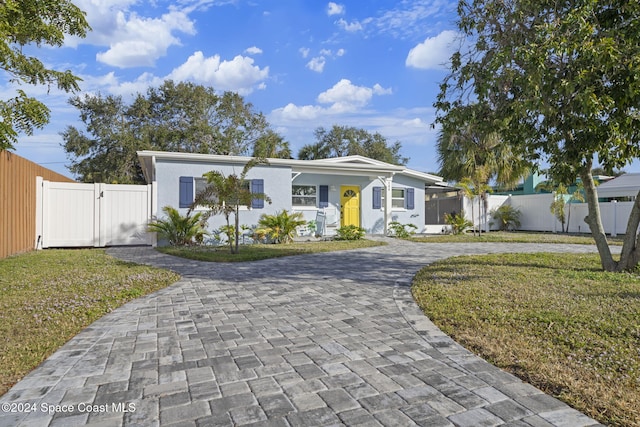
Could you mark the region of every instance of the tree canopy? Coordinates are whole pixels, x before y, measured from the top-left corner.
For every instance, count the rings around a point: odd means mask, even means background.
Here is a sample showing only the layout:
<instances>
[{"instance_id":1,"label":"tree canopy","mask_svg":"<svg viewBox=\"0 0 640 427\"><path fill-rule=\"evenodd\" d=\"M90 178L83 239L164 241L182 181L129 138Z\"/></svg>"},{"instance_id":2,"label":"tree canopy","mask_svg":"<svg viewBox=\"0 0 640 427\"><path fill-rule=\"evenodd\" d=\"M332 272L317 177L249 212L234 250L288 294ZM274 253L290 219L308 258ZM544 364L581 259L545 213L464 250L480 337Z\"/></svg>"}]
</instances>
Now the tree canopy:
<instances>
[{"instance_id":1,"label":"tree canopy","mask_svg":"<svg viewBox=\"0 0 640 427\"><path fill-rule=\"evenodd\" d=\"M352 127L334 125L330 131L319 126L314 133L317 142L303 146L299 151L298 158L302 160L309 160L356 155L360 155L392 164L405 165L409 159L400 155L401 143L397 141L391 144L388 143L386 138L378 133L371 133L365 130Z\"/></svg>"},{"instance_id":2,"label":"tree canopy","mask_svg":"<svg viewBox=\"0 0 640 427\"><path fill-rule=\"evenodd\" d=\"M283 137L272 130L269 130L257 139L253 147L253 152L251 156L261 158L279 158L288 159L292 158L292 152L288 141L285 141Z\"/></svg>"},{"instance_id":3,"label":"tree canopy","mask_svg":"<svg viewBox=\"0 0 640 427\"><path fill-rule=\"evenodd\" d=\"M467 121L453 126L449 123L444 123L438 136L437 145L438 160L440 165L439 175L448 180L459 181L468 178L475 186L482 185L488 186L492 181L503 188L511 188L530 172L531 165L524 157L522 153L516 151L513 146L505 142L497 131L484 129L476 123L484 118L477 119L477 115L482 112L468 111L469 117ZM477 109L477 105L473 104L465 107L469 110Z\"/></svg>"},{"instance_id":4,"label":"tree canopy","mask_svg":"<svg viewBox=\"0 0 640 427\"><path fill-rule=\"evenodd\" d=\"M152 150L214 154L250 155L256 142L270 138L277 138L277 134L270 130L264 116L254 111L253 106L236 93L228 92L218 95L213 88L184 82L178 83L168 80L158 87L150 87L145 94L138 94L129 105L120 96L87 95L73 97L69 102L79 110L86 129L82 130L70 126L62 133L65 150L71 161L70 170L86 182L143 183L144 178L135 153L139 150Z\"/></svg>"},{"instance_id":5,"label":"tree canopy","mask_svg":"<svg viewBox=\"0 0 640 427\"><path fill-rule=\"evenodd\" d=\"M598 247L603 267L607 270L624 270L634 268L640 256L635 236L640 218L640 196L631 216L622 257L619 264L612 259L600 217L597 195L591 171L596 160L607 170L623 167L640 154L640 78L640 43L640 2L625 0L458 0L458 29L468 40L452 57L451 72L443 82L435 105L440 123L463 124L469 119L467 105L478 104L491 113L483 120L477 120L475 125L490 131L496 131L517 151L523 152L529 160L548 163L548 174L559 182L571 183L578 175L584 184L590 214L585 220L589 225Z\"/></svg>"},{"instance_id":6,"label":"tree canopy","mask_svg":"<svg viewBox=\"0 0 640 427\"><path fill-rule=\"evenodd\" d=\"M36 57L25 54L23 47L31 45L39 47L43 45L61 46L66 35L84 37L90 28L82 11L69 0L4 0L0 8L0 67L7 75L10 82L20 84L55 86L59 89L67 92L80 90L78 83L81 79L68 70L60 71L48 68ZM27 95L22 89L17 89L14 97L0 100L0 150L12 149L20 132L31 135L35 129L44 127L49 121L50 111L43 103Z\"/></svg>"}]
</instances>

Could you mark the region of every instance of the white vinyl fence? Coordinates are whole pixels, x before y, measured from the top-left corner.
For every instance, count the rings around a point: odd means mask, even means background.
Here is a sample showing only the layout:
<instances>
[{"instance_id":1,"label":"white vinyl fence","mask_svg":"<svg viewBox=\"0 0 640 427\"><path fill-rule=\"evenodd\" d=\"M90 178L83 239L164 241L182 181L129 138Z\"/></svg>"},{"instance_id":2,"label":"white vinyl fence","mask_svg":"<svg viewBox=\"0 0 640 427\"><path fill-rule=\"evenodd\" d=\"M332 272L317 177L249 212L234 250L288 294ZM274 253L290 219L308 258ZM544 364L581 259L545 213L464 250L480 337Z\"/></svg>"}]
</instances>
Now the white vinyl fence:
<instances>
[{"instance_id":1,"label":"white vinyl fence","mask_svg":"<svg viewBox=\"0 0 640 427\"><path fill-rule=\"evenodd\" d=\"M150 185L127 185L70 183L50 182L38 177L37 182L36 246L38 249L52 247L99 247L123 245L154 245L155 234L146 232L146 227L154 211L154 187Z\"/></svg>"},{"instance_id":2,"label":"white vinyl fence","mask_svg":"<svg viewBox=\"0 0 640 427\"><path fill-rule=\"evenodd\" d=\"M550 211L550 206L553 200L553 194L545 194L501 196L489 195L489 211L504 204L510 205L520 210L521 214L521 226L517 229L525 231L558 232L562 231L562 225ZM600 202L601 216L605 232L614 236L625 233L628 219L634 202L613 202ZM567 203L565 210L565 216L568 221L568 231L572 233L590 233L589 226L583 221L587 214L587 203ZM465 213L467 218L471 220L471 214L469 200L465 200ZM474 224L479 225L477 199L474 205L475 209ZM496 224L491 229L497 229Z\"/></svg>"}]
</instances>

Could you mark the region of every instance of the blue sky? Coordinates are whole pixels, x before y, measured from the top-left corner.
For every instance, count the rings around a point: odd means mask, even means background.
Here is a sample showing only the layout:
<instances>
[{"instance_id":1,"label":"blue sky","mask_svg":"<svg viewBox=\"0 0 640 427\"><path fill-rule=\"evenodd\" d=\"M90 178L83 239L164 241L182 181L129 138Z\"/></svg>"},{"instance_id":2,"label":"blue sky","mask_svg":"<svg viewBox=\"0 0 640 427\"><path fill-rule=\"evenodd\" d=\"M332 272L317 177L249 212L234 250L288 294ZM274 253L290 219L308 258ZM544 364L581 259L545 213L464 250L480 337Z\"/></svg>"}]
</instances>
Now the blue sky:
<instances>
[{"instance_id":1,"label":"blue sky","mask_svg":"<svg viewBox=\"0 0 640 427\"><path fill-rule=\"evenodd\" d=\"M434 172L438 169L435 151L436 131L431 128L434 117L433 102L446 71L444 66L454 47L455 1L437 0L384 1L380 0L349 0L334 2L311 0L171 0L75 0L75 4L87 13L87 19L93 30L85 39L69 38L62 48L29 49L52 68L71 70L82 78L82 92L122 95L126 99L168 79L192 82L212 87L219 91L236 91L267 117L273 129L288 139L295 154L304 145L315 141L313 131L319 126L346 125L379 132L391 142L400 141L403 147L402 154L410 158L409 166L417 170ZM22 87L45 102L52 110L51 123L30 137L21 136L15 153L69 176L59 133L69 125L81 127L77 110L66 103L71 95L44 87ZM4 81L2 91L11 95L14 89Z\"/></svg>"}]
</instances>

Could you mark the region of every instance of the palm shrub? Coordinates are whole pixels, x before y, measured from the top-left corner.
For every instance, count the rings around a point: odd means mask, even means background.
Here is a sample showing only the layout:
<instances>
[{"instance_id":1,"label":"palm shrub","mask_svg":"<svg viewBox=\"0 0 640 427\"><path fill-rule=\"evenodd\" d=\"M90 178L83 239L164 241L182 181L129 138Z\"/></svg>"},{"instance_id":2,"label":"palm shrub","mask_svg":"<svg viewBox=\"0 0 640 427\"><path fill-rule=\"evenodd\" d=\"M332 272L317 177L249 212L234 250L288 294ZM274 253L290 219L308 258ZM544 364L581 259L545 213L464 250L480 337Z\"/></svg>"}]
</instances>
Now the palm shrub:
<instances>
[{"instance_id":1,"label":"palm shrub","mask_svg":"<svg viewBox=\"0 0 640 427\"><path fill-rule=\"evenodd\" d=\"M469 228L473 227L473 223L465 218L463 211L459 214L453 213L454 214L445 213L444 217L445 223L449 224L452 229L452 233L455 235L460 234L464 232Z\"/></svg>"},{"instance_id":2,"label":"palm shrub","mask_svg":"<svg viewBox=\"0 0 640 427\"><path fill-rule=\"evenodd\" d=\"M411 223L405 224L396 221L392 221L389 225L390 230L393 235L398 238L409 238L413 233L414 235L417 228L417 226Z\"/></svg>"},{"instance_id":3,"label":"palm shrub","mask_svg":"<svg viewBox=\"0 0 640 427\"><path fill-rule=\"evenodd\" d=\"M304 225L307 223L301 212L291 213L291 215L286 209L273 215L262 214L259 219L256 234L264 236L272 243L292 243L297 227Z\"/></svg>"},{"instance_id":4,"label":"palm shrub","mask_svg":"<svg viewBox=\"0 0 640 427\"><path fill-rule=\"evenodd\" d=\"M157 232L160 237L167 240L171 246L179 246L197 244L201 244L208 233L205 228L205 223L200 212L193 214L189 213L185 216L181 215L178 210L170 206L166 206L162 209L166 215L166 219L156 219L147 225L148 231L153 232Z\"/></svg>"},{"instance_id":5,"label":"palm shrub","mask_svg":"<svg viewBox=\"0 0 640 427\"><path fill-rule=\"evenodd\" d=\"M521 214L520 210L509 205L502 205L498 208L491 209L491 215L494 220L497 221L500 231L511 231L515 230L521 226L520 218Z\"/></svg>"},{"instance_id":6,"label":"palm shrub","mask_svg":"<svg viewBox=\"0 0 640 427\"><path fill-rule=\"evenodd\" d=\"M353 225L348 225L340 227L336 230L337 234L336 240L359 240L364 237L365 231L363 228Z\"/></svg>"}]
</instances>

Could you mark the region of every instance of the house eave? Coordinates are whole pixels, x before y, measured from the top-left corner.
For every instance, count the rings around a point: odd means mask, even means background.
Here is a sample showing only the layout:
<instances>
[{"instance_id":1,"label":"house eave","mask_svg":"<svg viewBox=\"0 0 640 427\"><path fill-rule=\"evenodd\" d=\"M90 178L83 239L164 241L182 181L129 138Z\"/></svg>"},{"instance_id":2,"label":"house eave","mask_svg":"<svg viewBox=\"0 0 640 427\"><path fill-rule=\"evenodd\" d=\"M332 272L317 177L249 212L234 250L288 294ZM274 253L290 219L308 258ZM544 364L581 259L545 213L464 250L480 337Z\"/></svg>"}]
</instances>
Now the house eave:
<instances>
[{"instance_id":1,"label":"house eave","mask_svg":"<svg viewBox=\"0 0 640 427\"><path fill-rule=\"evenodd\" d=\"M441 177L409 169L403 166L394 165L361 156L345 156L347 157L312 160L303 160L271 158L267 159L269 165L274 166L290 167L293 173L338 174L356 176L382 176L391 177L396 174L400 174L421 180L429 184L436 184L443 181ZM241 156L153 151L145 150L137 153L142 165L143 171L147 179L152 178L154 166L151 159L160 160L231 164L243 165L250 161L253 157Z\"/></svg>"}]
</instances>

